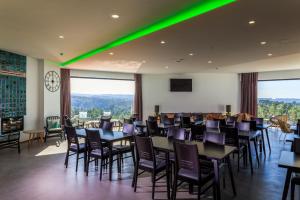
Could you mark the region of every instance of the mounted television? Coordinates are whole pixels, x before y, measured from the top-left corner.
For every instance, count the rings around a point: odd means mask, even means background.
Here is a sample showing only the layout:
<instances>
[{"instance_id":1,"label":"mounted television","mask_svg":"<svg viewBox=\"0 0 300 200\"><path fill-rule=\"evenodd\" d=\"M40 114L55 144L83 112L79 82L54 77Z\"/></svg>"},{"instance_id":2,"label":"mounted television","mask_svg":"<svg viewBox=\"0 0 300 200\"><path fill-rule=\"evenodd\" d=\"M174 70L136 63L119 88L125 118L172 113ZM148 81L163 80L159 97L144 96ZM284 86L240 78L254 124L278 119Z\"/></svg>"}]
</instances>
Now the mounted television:
<instances>
[{"instance_id":1,"label":"mounted television","mask_svg":"<svg viewBox=\"0 0 300 200\"><path fill-rule=\"evenodd\" d=\"M192 92L192 79L170 79L170 91L173 92Z\"/></svg>"}]
</instances>

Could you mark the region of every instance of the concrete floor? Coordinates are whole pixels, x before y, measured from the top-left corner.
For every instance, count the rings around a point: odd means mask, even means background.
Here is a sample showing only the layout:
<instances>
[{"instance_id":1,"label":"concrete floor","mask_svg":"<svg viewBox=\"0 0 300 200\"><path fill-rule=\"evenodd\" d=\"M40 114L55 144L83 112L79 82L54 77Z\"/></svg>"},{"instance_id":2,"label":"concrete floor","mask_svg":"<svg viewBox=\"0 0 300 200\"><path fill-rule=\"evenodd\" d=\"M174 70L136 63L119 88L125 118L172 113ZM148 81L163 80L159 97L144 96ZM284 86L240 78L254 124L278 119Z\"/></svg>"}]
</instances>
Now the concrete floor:
<instances>
[{"instance_id":1,"label":"concrete floor","mask_svg":"<svg viewBox=\"0 0 300 200\"><path fill-rule=\"evenodd\" d=\"M66 199L79 200L83 199L87 200L122 199L151 199L151 186L150 177L146 175L138 179L138 188L135 194L131 186L133 167L130 159L126 163L120 178L114 168L113 181L108 181L108 173L104 174L102 181L100 183L98 172L94 170L92 164L89 176L87 178L83 172L82 159L80 162L78 173L75 173L75 159L71 158L69 162L69 168L67 169L63 166L66 146L66 142L62 143L60 147L55 147L55 140L51 139L47 144L33 144L29 149L26 144L22 144L22 151L19 155L16 150L9 149L0 151L0 200L55 200ZM267 158L261 155L261 163L259 169L255 164L254 175L251 177L250 168L242 168L238 174L235 160L234 172L237 190L237 196L233 198L231 190L229 178L227 176L227 187L221 191L222 199L227 200L231 199L242 200L264 200L268 199L273 200L281 199L286 172L286 169L278 168L277 164L281 150L290 150L290 143L284 144L278 141L279 132L270 131L272 153L269 155L267 147ZM163 179L157 185L155 199L166 199L166 185ZM178 199L196 199L195 195L189 195L186 187L182 187L178 193ZM201 199L212 199L211 193L209 193ZM297 187L296 194L300 190ZM297 195L295 199L300 199Z\"/></svg>"}]
</instances>

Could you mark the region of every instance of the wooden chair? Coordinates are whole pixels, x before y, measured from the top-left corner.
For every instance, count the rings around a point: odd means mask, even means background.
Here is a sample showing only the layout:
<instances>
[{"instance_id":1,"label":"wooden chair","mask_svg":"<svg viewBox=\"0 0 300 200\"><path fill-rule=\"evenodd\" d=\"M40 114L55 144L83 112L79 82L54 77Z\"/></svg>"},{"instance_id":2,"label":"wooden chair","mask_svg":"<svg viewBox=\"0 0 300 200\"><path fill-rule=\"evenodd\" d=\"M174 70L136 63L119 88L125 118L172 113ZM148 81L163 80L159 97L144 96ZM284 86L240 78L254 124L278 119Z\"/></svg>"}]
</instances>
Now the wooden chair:
<instances>
[{"instance_id":1,"label":"wooden chair","mask_svg":"<svg viewBox=\"0 0 300 200\"><path fill-rule=\"evenodd\" d=\"M283 140L285 144L287 133L288 134L293 134L294 132L294 131L290 129L290 125L286 122L282 120L278 119L278 123L281 130L281 133L279 137L279 142L283 133L284 134L284 138Z\"/></svg>"},{"instance_id":2,"label":"wooden chair","mask_svg":"<svg viewBox=\"0 0 300 200\"><path fill-rule=\"evenodd\" d=\"M86 158L84 157L79 158L79 155L86 152L86 149L85 144L81 143L80 144L77 136L76 131L74 127L66 126L65 127L66 134L67 136L67 140L68 144L67 151L65 159L65 163L66 169L68 166L69 156L75 155L76 155L76 173L78 169L78 163L79 159ZM71 152L75 153L70 155L70 151ZM84 159L84 166L86 162Z\"/></svg>"},{"instance_id":3,"label":"wooden chair","mask_svg":"<svg viewBox=\"0 0 300 200\"><path fill-rule=\"evenodd\" d=\"M216 193L213 184L214 175L213 171L206 171L206 173L202 172L201 163L199 160L198 149L196 144L187 144L178 142L174 142L175 158L175 172L173 186L172 195L172 199L176 199L177 187L183 183L183 182L187 182L191 185L198 185L198 200L200 199L200 195L204 193L212 187L214 188L214 198ZM179 183L178 185L178 181L182 181ZM204 188L204 190L200 189Z\"/></svg>"}]
</instances>

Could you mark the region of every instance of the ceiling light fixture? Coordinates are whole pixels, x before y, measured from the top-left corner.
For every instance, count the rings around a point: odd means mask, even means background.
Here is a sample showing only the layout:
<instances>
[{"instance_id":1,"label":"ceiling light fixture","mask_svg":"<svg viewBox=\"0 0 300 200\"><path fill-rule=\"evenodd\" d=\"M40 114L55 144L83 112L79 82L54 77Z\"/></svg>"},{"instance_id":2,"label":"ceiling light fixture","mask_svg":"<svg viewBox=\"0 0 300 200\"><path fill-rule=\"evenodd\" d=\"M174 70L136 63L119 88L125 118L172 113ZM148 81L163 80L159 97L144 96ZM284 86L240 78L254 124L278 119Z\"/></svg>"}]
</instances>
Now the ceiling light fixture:
<instances>
[{"instance_id":1,"label":"ceiling light fixture","mask_svg":"<svg viewBox=\"0 0 300 200\"><path fill-rule=\"evenodd\" d=\"M109 55L114 55L114 53L113 52L109 52Z\"/></svg>"},{"instance_id":2,"label":"ceiling light fixture","mask_svg":"<svg viewBox=\"0 0 300 200\"><path fill-rule=\"evenodd\" d=\"M116 14L113 14L110 16L114 19L118 19L120 16Z\"/></svg>"},{"instance_id":3,"label":"ceiling light fixture","mask_svg":"<svg viewBox=\"0 0 300 200\"><path fill-rule=\"evenodd\" d=\"M248 23L251 25L255 24L257 22L254 20L250 20Z\"/></svg>"},{"instance_id":4,"label":"ceiling light fixture","mask_svg":"<svg viewBox=\"0 0 300 200\"><path fill-rule=\"evenodd\" d=\"M189 56L194 56L194 53L189 53Z\"/></svg>"},{"instance_id":5,"label":"ceiling light fixture","mask_svg":"<svg viewBox=\"0 0 300 200\"><path fill-rule=\"evenodd\" d=\"M164 67L167 69L170 67L166 66Z\"/></svg>"},{"instance_id":6,"label":"ceiling light fixture","mask_svg":"<svg viewBox=\"0 0 300 200\"><path fill-rule=\"evenodd\" d=\"M208 64L211 64L213 62L210 60L209 59Z\"/></svg>"},{"instance_id":7,"label":"ceiling light fixture","mask_svg":"<svg viewBox=\"0 0 300 200\"><path fill-rule=\"evenodd\" d=\"M60 39L64 39L64 36L62 35L59 36Z\"/></svg>"},{"instance_id":8,"label":"ceiling light fixture","mask_svg":"<svg viewBox=\"0 0 300 200\"><path fill-rule=\"evenodd\" d=\"M159 42L162 44L164 44L167 43L163 40Z\"/></svg>"},{"instance_id":9,"label":"ceiling light fixture","mask_svg":"<svg viewBox=\"0 0 300 200\"><path fill-rule=\"evenodd\" d=\"M268 43L265 41L260 42L261 45L266 45Z\"/></svg>"},{"instance_id":10,"label":"ceiling light fixture","mask_svg":"<svg viewBox=\"0 0 300 200\"><path fill-rule=\"evenodd\" d=\"M268 53L268 55L270 58L273 54L272 53Z\"/></svg>"},{"instance_id":11,"label":"ceiling light fixture","mask_svg":"<svg viewBox=\"0 0 300 200\"><path fill-rule=\"evenodd\" d=\"M231 3L235 2L237 0L207 0L203 1L198 1L192 4L188 7L182 10L175 12L175 14L171 15L159 20L156 22L145 26L140 28L141 29L136 30L129 34L107 43L97 48L91 50L60 64L63 67L79 61L90 57L107 50L121 45L123 44L142 37L158 31L179 23L195 17L208 12L224 6Z\"/></svg>"}]
</instances>

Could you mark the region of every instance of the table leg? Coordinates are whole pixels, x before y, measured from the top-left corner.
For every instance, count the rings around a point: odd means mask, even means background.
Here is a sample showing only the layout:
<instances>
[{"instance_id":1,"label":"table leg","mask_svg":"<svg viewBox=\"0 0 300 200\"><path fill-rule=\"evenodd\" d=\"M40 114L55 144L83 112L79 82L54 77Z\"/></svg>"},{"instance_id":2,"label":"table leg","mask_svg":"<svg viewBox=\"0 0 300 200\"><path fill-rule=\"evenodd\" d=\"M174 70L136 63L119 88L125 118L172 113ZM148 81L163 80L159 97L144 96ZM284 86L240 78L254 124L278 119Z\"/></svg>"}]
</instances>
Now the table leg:
<instances>
[{"instance_id":1,"label":"table leg","mask_svg":"<svg viewBox=\"0 0 300 200\"><path fill-rule=\"evenodd\" d=\"M236 191L234 179L233 174L231 163L229 155L227 158L226 157L229 172L231 181L232 188L234 196L236 196Z\"/></svg>"},{"instance_id":2,"label":"table leg","mask_svg":"<svg viewBox=\"0 0 300 200\"><path fill-rule=\"evenodd\" d=\"M268 145L269 147L269 151L271 154L271 148L269 139L268 128L265 129Z\"/></svg>"},{"instance_id":3,"label":"table leg","mask_svg":"<svg viewBox=\"0 0 300 200\"><path fill-rule=\"evenodd\" d=\"M264 139L263 129L261 132L262 136L261 134L262 140L262 142L264 155L266 158L266 152Z\"/></svg>"},{"instance_id":4,"label":"table leg","mask_svg":"<svg viewBox=\"0 0 300 200\"><path fill-rule=\"evenodd\" d=\"M257 146L257 138L254 138L253 142L254 144L256 156L256 158L258 166L259 168L259 160Z\"/></svg>"},{"instance_id":5,"label":"table leg","mask_svg":"<svg viewBox=\"0 0 300 200\"><path fill-rule=\"evenodd\" d=\"M167 165L166 169L167 181L167 198L170 199L170 179L169 164L170 166L169 159L169 152L164 153L166 154L166 167Z\"/></svg>"},{"instance_id":6,"label":"table leg","mask_svg":"<svg viewBox=\"0 0 300 200\"><path fill-rule=\"evenodd\" d=\"M88 150L87 138L83 139L85 140L85 145L84 158L84 162L85 160L84 165L84 172L86 172L87 174L87 170L88 162L87 164L88 160L87 158L88 154L87 156Z\"/></svg>"},{"instance_id":7,"label":"table leg","mask_svg":"<svg viewBox=\"0 0 300 200\"><path fill-rule=\"evenodd\" d=\"M284 188L282 196L282 200L286 200L288 193L290 181L291 178L292 170L290 169L287 170L287 174L286 176Z\"/></svg>"},{"instance_id":8,"label":"table leg","mask_svg":"<svg viewBox=\"0 0 300 200\"><path fill-rule=\"evenodd\" d=\"M113 162L112 147L112 143L110 143L109 146L109 179L111 182L112 178L112 172Z\"/></svg>"},{"instance_id":9,"label":"table leg","mask_svg":"<svg viewBox=\"0 0 300 200\"><path fill-rule=\"evenodd\" d=\"M212 160L214 167L214 183L216 190L216 199L219 200L221 199L220 194L220 180L219 167L218 160Z\"/></svg>"},{"instance_id":10,"label":"table leg","mask_svg":"<svg viewBox=\"0 0 300 200\"><path fill-rule=\"evenodd\" d=\"M248 139L248 151L249 159L251 170L251 174L253 174L253 169L252 158L251 147L250 143L250 139Z\"/></svg>"}]
</instances>

